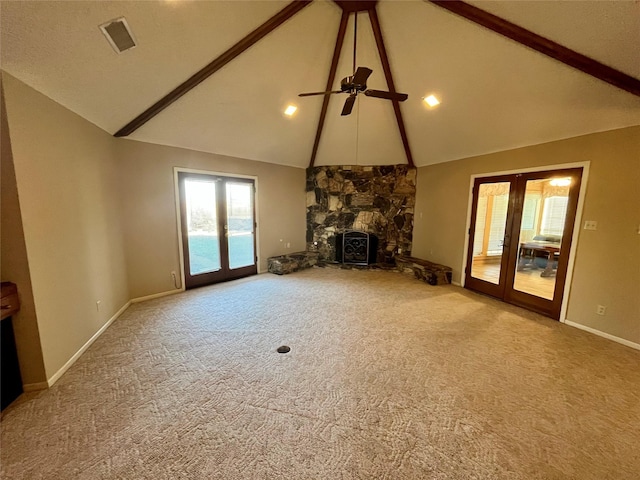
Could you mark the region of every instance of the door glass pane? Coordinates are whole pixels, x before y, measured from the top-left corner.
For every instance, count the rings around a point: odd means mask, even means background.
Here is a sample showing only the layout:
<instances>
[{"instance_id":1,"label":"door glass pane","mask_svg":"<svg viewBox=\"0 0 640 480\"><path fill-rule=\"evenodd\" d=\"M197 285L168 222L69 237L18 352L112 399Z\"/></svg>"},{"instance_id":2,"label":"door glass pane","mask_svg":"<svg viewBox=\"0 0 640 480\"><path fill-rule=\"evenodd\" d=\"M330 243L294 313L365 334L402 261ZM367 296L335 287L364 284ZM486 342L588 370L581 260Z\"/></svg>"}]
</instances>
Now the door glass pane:
<instances>
[{"instance_id":1,"label":"door glass pane","mask_svg":"<svg viewBox=\"0 0 640 480\"><path fill-rule=\"evenodd\" d=\"M227 213L227 230L229 261L229 268L232 269L254 265L255 261L254 244L253 188L253 184L247 183L240 183L226 182L226 189Z\"/></svg>"},{"instance_id":2,"label":"door glass pane","mask_svg":"<svg viewBox=\"0 0 640 480\"><path fill-rule=\"evenodd\" d=\"M189 263L190 275L195 275L220 270L221 266L216 203L216 183L212 181L193 180L185 179L185 193L188 240Z\"/></svg>"},{"instance_id":3,"label":"door glass pane","mask_svg":"<svg viewBox=\"0 0 640 480\"><path fill-rule=\"evenodd\" d=\"M513 289L553 301L556 279L556 273L566 216L571 178L559 178L527 180L523 208L523 212L518 241L518 255Z\"/></svg>"},{"instance_id":4,"label":"door glass pane","mask_svg":"<svg viewBox=\"0 0 640 480\"><path fill-rule=\"evenodd\" d=\"M476 278L499 285L504 240L509 199L510 183L506 182L480 184L479 189L474 234L473 255L471 275Z\"/></svg>"}]
</instances>

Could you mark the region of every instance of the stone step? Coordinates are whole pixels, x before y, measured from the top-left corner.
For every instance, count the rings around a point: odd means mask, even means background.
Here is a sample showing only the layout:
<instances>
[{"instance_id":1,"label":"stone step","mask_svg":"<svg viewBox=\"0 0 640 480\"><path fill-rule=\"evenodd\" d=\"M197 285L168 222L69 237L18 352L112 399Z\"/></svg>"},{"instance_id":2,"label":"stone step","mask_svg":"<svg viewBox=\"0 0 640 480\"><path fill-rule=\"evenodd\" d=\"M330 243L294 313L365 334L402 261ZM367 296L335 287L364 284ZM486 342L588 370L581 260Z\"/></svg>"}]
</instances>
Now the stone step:
<instances>
[{"instance_id":1,"label":"stone step","mask_svg":"<svg viewBox=\"0 0 640 480\"><path fill-rule=\"evenodd\" d=\"M451 267L438 264L425 260L414 257L400 255L396 255L395 258L396 265L399 271L412 274L417 278L431 285L450 284L452 277L452 271Z\"/></svg>"},{"instance_id":2,"label":"stone step","mask_svg":"<svg viewBox=\"0 0 640 480\"><path fill-rule=\"evenodd\" d=\"M268 258L268 272L280 275L292 273L299 270L312 267L318 263L318 253L302 251Z\"/></svg>"}]
</instances>

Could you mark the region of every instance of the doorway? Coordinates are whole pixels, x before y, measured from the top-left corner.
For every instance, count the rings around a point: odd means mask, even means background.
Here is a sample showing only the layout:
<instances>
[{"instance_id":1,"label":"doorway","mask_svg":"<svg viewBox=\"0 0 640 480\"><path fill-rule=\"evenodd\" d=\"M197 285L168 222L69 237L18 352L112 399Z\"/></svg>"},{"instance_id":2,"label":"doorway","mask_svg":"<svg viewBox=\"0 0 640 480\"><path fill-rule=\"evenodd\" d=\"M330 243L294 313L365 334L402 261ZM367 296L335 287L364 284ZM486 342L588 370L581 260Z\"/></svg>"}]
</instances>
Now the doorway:
<instances>
[{"instance_id":1,"label":"doorway","mask_svg":"<svg viewBox=\"0 0 640 480\"><path fill-rule=\"evenodd\" d=\"M583 168L571 169L533 172L477 178L474 183L468 251L465 272L466 276L465 287L535 311L559 320Z\"/></svg>"},{"instance_id":2,"label":"doorway","mask_svg":"<svg viewBox=\"0 0 640 480\"><path fill-rule=\"evenodd\" d=\"M253 179L229 177L211 174L178 172L178 182L182 246L184 264L185 288L188 289L252 275L257 273L255 203L255 183Z\"/></svg>"}]
</instances>

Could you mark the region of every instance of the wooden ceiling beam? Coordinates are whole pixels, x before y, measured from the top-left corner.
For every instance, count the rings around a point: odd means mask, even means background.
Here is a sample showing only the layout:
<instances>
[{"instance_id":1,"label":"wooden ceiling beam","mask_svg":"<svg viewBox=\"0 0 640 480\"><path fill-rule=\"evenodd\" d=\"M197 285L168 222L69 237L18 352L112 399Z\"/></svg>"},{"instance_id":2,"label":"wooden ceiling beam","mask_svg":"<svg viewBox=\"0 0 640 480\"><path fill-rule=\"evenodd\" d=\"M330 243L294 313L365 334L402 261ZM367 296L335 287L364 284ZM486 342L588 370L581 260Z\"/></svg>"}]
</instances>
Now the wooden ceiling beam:
<instances>
[{"instance_id":1,"label":"wooden ceiling beam","mask_svg":"<svg viewBox=\"0 0 640 480\"><path fill-rule=\"evenodd\" d=\"M335 3L344 11L348 13L353 13L363 11L367 11L373 9L377 5L378 0L334 0L334 4Z\"/></svg>"},{"instance_id":2,"label":"wooden ceiling beam","mask_svg":"<svg viewBox=\"0 0 640 480\"><path fill-rule=\"evenodd\" d=\"M121 137L128 136L166 108L212 75L278 27L305 7L310 4L312 0L294 0L268 20L250 33L211 62L166 95L115 133L114 137Z\"/></svg>"},{"instance_id":3,"label":"wooden ceiling beam","mask_svg":"<svg viewBox=\"0 0 640 480\"><path fill-rule=\"evenodd\" d=\"M332 60L325 90L326 92L331 90L335 79L338 63L344 40L349 16L349 12L343 9ZM309 168L313 168L316 157L329 103L330 95L324 95L322 107L319 120L309 166Z\"/></svg>"},{"instance_id":4,"label":"wooden ceiling beam","mask_svg":"<svg viewBox=\"0 0 640 480\"><path fill-rule=\"evenodd\" d=\"M640 80L617 70L519 26L474 6L459 0L426 0L433 4L465 18L475 23L502 35L548 56L565 64L635 95L640 97Z\"/></svg>"},{"instance_id":5,"label":"wooden ceiling beam","mask_svg":"<svg viewBox=\"0 0 640 480\"><path fill-rule=\"evenodd\" d=\"M376 9L374 8L368 11L373 31L374 36L380 57L387 84L389 91L397 94L394 82L384 42ZM392 100L392 102L400 134L409 166L415 167L411 152L402 115L398 100Z\"/></svg>"}]
</instances>

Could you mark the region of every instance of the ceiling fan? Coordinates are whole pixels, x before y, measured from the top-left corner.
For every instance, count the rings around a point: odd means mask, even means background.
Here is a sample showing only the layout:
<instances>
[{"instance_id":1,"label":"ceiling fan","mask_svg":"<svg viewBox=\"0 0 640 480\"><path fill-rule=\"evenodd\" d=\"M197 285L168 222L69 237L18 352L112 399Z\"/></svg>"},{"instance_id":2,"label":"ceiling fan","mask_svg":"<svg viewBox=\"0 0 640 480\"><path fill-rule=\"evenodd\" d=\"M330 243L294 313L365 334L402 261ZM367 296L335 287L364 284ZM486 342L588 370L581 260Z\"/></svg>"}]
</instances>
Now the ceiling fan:
<instances>
[{"instance_id":1,"label":"ceiling fan","mask_svg":"<svg viewBox=\"0 0 640 480\"><path fill-rule=\"evenodd\" d=\"M367 89L366 81L373 71L366 67L356 67L356 50L357 28L357 11L354 17L354 40L353 65L354 75L346 77L341 80L340 90L318 92L302 93L297 96L301 97L319 95L327 95L339 93L349 93L342 110L341 115L345 116L351 113L358 94L363 93L367 96L391 100L404 101L408 98L408 94L377 90Z\"/></svg>"}]
</instances>

